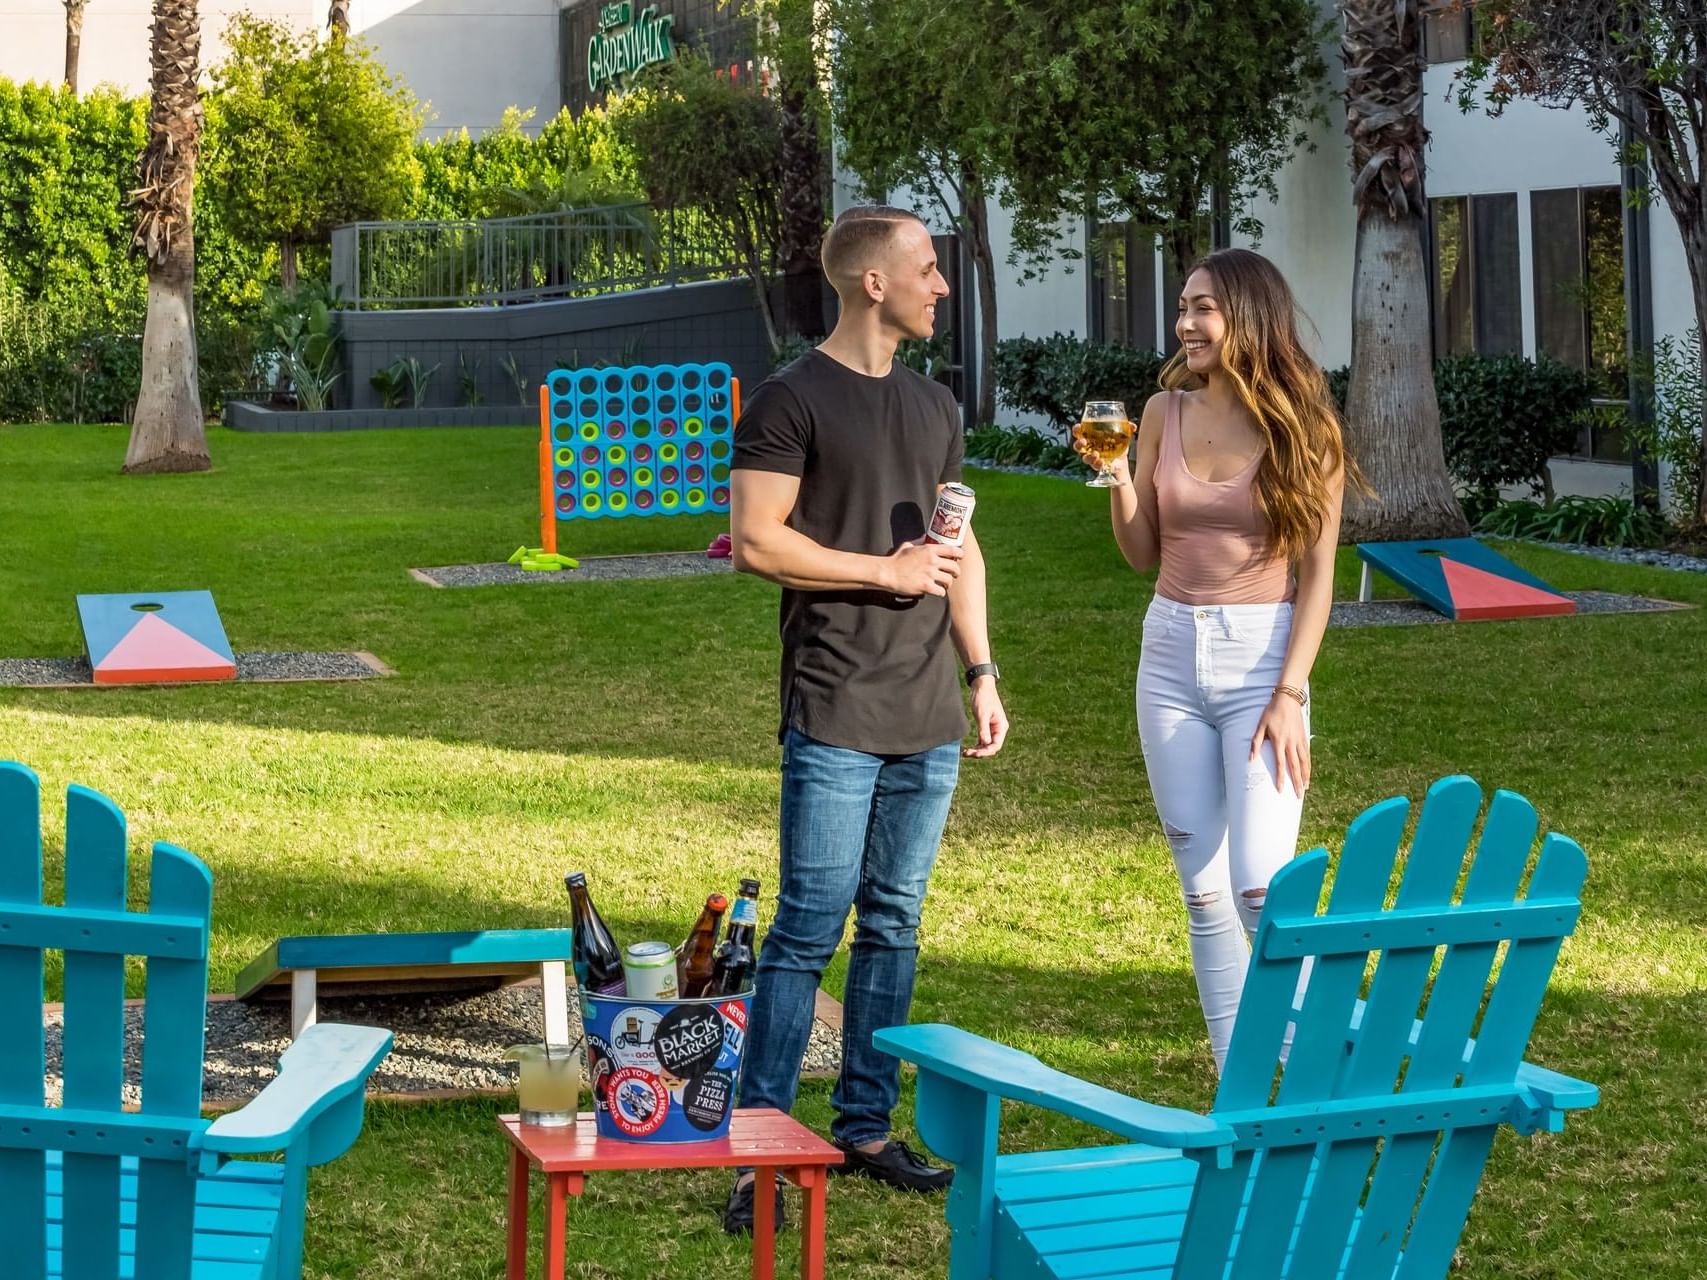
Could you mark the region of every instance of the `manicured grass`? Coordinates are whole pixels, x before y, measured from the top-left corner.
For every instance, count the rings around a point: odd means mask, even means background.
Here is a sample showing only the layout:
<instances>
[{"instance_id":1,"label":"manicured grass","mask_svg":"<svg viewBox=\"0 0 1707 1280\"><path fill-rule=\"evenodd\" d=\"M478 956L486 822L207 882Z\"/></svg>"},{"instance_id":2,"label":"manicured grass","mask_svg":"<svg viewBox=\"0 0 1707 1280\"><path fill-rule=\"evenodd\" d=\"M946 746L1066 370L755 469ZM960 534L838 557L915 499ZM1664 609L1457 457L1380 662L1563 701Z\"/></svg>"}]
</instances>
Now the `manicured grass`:
<instances>
[{"instance_id":1,"label":"manicured grass","mask_svg":"<svg viewBox=\"0 0 1707 1280\"><path fill-rule=\"evenodd\" d=\"M0 690L0 757L24 759L43 775L52 829L70 781L101 788L129 812L140 895L148 841L166 839L198 852L215 871L214 988L279 932L558 925L566 918L562 873L585 868L612 927L628 938L679 936L708 890L753 873L775 888L775 589L747 577L434 591L407 578L406 567L500 559L536 534L533 437L525 428L273 437L214 432L215 471L198 477L121 478L123 432L105 428L0 427L0 657L78 654L75 592L211 588L237 649L371 649L401 674L371 683L59 692ZM1315 776L1304 840L1330 843L1366 805L1458 771L1530 795L1548 826L1580 839L1592 860L1582 925L1565 950L1533 1043L1536 1060L1600 1083L1604 1102L1561 1135L1499 1141L1454 1274L1477 1277L1691 1277L1701 1274L1707 947L1702 795L1707 786L1707 613L1332 632L1315 676ZM1137 755L1131 687L1146 583L1127 572L1109 538L1102 494L1062 480L973 472L1013 740L994 761L968 762L928 901L915 1018L952 1021L1021 1046L1058 1066L1161 1102L1204 1108L1213 1077L1187 960L1183 913ZM375 1108L361 1143L313 1184L310 1275L472 1278L502 1275L503 1154L486 1100ZM717 1230L721 1175L597 1177L571 1213L570 1275L603 1279L741 1274L746 1251ZM940 1205L838 1181L830 1197L829 1274L840 1277L942 1276L946 1245ZM1564 589L1604 588L1707 604L1707 579L1517 547L1511 556ZM562 525L569 554L704 548L720 518ZM1017 1148L1086 1139L1088 1131L1022 1112L1005 1134ZM802 1118L827 1125L828 1087L803 1090ZM1356 564L1343 554L1339 594L1355 594Z\"/></svg>"}]
</instances>

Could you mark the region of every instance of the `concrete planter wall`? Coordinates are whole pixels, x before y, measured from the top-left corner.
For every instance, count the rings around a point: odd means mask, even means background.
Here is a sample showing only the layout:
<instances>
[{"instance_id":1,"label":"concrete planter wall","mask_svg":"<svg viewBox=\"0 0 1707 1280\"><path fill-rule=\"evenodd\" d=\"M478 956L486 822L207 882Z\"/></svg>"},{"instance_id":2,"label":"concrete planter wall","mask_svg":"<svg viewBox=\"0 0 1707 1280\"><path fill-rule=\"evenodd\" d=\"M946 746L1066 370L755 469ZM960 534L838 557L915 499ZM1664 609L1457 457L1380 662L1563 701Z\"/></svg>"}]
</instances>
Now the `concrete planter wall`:
<instances>
[{"instance_id":1,"label":"concrete planter wall","mask_svg":"<svg viewBox=\"0 0 1707 1280\"><path fill-rule=\"evenodd\" d=\"M410 409L338 409L319 411L276 410L263 405L239 401L227 401L224 408L224 423L237 431L283 433L352 431L406 427L449 427L537 425L537 408L531 411L516 405Z\"/></svg>"},{"instance_id":2,"label":"concrete planter wall","mask_svg":"<svg viewBox=\"0 0 1707 1280\"><path fill-rule=\"evenodd\" d=\"M512 357L530 388L536 388L549 370L598 362L656 364L725 360L746 387L754 387L770 373L770 351L748 281L718 281L587 298L508 306L341 312L344 376L333 389L336 407L381 413L414 412L381 410L379 393L370 385L371 376L400 358L414 357L424 369L439 366L428 385L427 408L454 409L462 398L460 356L479 363L473 377L483 400L478 413L489 408L507 412L506 421L532 421L538 410L531 406L518 417L517 388L502 363ZM443 425L419 419L419 425Z\"/></svg>"}]
</instances>

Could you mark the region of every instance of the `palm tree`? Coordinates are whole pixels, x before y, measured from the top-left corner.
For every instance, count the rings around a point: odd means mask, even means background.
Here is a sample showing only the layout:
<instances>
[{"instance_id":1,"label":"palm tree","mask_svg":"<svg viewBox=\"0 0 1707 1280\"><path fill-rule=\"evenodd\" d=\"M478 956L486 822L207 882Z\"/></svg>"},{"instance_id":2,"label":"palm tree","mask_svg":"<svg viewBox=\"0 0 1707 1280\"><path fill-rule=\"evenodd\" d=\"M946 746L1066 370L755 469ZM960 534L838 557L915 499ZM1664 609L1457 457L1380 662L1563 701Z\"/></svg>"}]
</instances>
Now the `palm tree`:
<instances>
[{"instance_id":1,"label":"palm tree","mask_svg":"<svg viewBox=\"0 0 1707 1280\"><path fill-rule=\"evenodd\" d=\"M785 312L788 330L812 340L824 336L823 291L819 253L825 223L824 182L825 168L817 117L804 90L784 84L779 97L782 150L781 199L783 239L780 256L785 278Z\"/></svg>"},{"instance_id":2,"label":"palm tree","mask_svg":"<svg viewBox=\"0 0 1707 1280\"><path fill-rule=\"evenodd\" d=\"M137 221L132 250L147 258L148 296L142 355L142 378L124 469L127 473L206 470L210 466L199 389L193 298L195 262L191 201L202 123L197 83L200 34L196 0L154 0L151 33L152 92L147 141L138 161Z\"/></svg>"},{"instance_id":3,"label":"palm tree","mask_svg":"<svg viewBox=\"0 0 1707 1280\"><path fill-rule=\"evenodd\" d=\"M1357 235L1354 283L1351 376L1346 408L1348 445L1374 493L1368 497L1348 489L1343 530L1346 541L1460 536L1468 530L1446 469L1432 371L1431 319L1424 242L1428 222L1423 187L1423 151L1428 135L1420 119L1423 72L1420 0L1344 0L1342 50L1346 78L1347 127L1352 143Z\"/></svg>"},{"instance_id":4,"label":"palm tree","mask_svg":"<svg viewBox=\"0 0 1707 1280\"><path fill-rule=\"evenodd\" d=\"M78 91L78 73L82 28L87 0L63 0L66 16L64 72L64 84L74 97Z\"/></svg>"},{"instance_id":5,"label":"palm tree","mask_svg":"<svg viewBox=\"0 0 1707 1280\"><path fill-rule=\"evenodd\" d=\"M347 37L350 32L350 0L332 0L329 12L328 28L337 37Z\"/></svg>"}]
</instances>

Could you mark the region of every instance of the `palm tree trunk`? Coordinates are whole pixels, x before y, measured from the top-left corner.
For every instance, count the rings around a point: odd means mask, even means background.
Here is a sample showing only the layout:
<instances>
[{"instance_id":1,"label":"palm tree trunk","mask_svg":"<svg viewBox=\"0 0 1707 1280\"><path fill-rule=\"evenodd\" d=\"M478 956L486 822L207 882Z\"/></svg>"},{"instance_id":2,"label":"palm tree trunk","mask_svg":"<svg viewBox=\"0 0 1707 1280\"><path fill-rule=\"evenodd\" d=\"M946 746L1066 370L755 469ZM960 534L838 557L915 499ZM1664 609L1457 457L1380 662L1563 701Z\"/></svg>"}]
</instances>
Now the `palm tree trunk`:
<instances>
[{"instance_id":1,"label":"palm tree trunk","mask_svg":"<svg viewBox=\"0 0 1707 1280\"><path fill-rule=\"evenodd\" d=\"M780 93L782 149L781 183L782 229L781 259L784 276L784 322L788 331L813 340L826 334L819 249L824 232L824 161L817 123L804 90L785 85Z\"/></svg>"},{"instance_id":2,"label":"palm tree trunk","mask_svg":"<svg viewBox=\"0 0 1707 1280\"><path fill-rule=\"evenodd\" d=\"M350 32L350 0L333 0L330 6L328 27L334 36L347 37Z\"/></svg>"},{"instance_id":3,"label":"palm tree trunk","mask_svg":"<svg viewBox=\"0 0 1707 1280\"><path fill-rule=\"evenodd\" d=\"M198 365L193 302L194 260L193 232L187 230L173 241L167 262L149 265L147 310L142 349L142 382L124 468L127 473L197 471L210 467L197 376Z\"/></svg>"},{"instance_id":4,"label":"palm tree trunk","mask_svg":"<svg viewBox=\"0 0 1707 1280\"><path fill-rule=\"evenodd\" d=\"M138 162L139 185L133 197L139 211L132 250L145 255L148 265L148 308L143 340L141 384L124 469L126 473L206 470L210 465L199 392L193 297L195 266L192 212L194 174L200 139L201 115L197 85L200 33L195 0L154 0L151 31L152 93L147 142Z\"/></svg>"},{"instance_id":5,"label":"palm tree trunk","mask_svg":"<svg viewBox=\"0 0 1707 1280\"><path fill-rule=\"evenodd\" d=\"M999 335L995 266L990 238L987 200L981 176L963 165L961 176L963 216L968 232L969 248L974 262L979 308L976 425L986 426L994 423L996 390L994 370L996 348Z\"/></svg>"},{"instance_id":6,"label":"palm tree trunk","mask_svg":"<svg viewBox=\"0 0 1707 1280\"><path fill-rule=\"evenodd\" d=\"M64 0L66 16L64 70L64 84L73 97L77 95L81 37L86 0Z\"/></svg>"},{"instance_id":7,"label":"palm tree trunk","mask_svg":"<svg viewBox=\"0 0 1707 1280\"><path fill-rule=\"evenodd\" d=\"M1346 442L1374 493L1366 496L1347 488L1342 538L1347 541L1401 540L1464 535L1468 527L1446 472L1432 369L1429 302L1420 228L1414 220L1394 220L1382 209L1370 209L1359 214L1353 305L1353 354L1346 410Z\"/></svg>"},{"instance_id":8,"label":"palm tree trunk","mask_svg":"<svg viewBox=\"0 0 1707 1280\"><path fill-rule=\"evenodd\" d=\"M1432 370L1431 320L1422 234L1427 214L1422 177L1427 132L1420 119L1423 69L1420 0L1343 0L1342 55L1346 73L1347 131L1352 141L1353 199L1358 215L1352 323L1352 369L1346 408L1346 445L1373 491L1365 496L1348 486L1341 536L1343 541L1415 539L1466 534L1467 526L1446 470Z\"/></svg>"}]
</instances>

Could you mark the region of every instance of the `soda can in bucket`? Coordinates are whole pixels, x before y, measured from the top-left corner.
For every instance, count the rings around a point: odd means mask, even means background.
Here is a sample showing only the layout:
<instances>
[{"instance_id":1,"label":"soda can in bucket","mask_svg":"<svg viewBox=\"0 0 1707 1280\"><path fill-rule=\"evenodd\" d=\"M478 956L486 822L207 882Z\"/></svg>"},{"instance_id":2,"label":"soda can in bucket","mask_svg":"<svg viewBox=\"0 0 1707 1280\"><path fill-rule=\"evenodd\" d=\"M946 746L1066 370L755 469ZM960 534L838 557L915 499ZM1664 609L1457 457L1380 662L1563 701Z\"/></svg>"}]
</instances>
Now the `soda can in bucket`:
<instances>
[{"instance_id":1,"label":"soda can in bucket","mask_svg":"<svg viewBox=\"0 0 1707 1280\"><path fill-rule=\"evenodd\" d=\"M936 506L926 533L926 538L941 544L963 546L975 503L975 493L970 487L961 483L949 483L939 490Z\"/></svg>"},{"instance_id":2,"label":"soda can in bucket","mask_svg":"<svg viewBox=\"0 0 1707 1280\"><path fill-rule=\"evenodd\" d=\"M581 992L582 1012L586 1027L587 1071L594 1102L596 1128L600 1137L623 1141L662 1143L698 1142L727 1136L740 1078L751 997L751 990L738 995L688 1000L654 1000Z\"/></svg>"},{"instance_id":3,"label":"soda can in bucket","mask_svg":"<svg viewBox=\"0 0 1707 1280\"><path fill-rule=\"evenodd\" d=\"M678 996L676 958L674 949L668 943L648 941L631 944L623 952L623 966L626 993L632 997L643 1000L673 1000Z\"/></svg>"}]
</instances>

